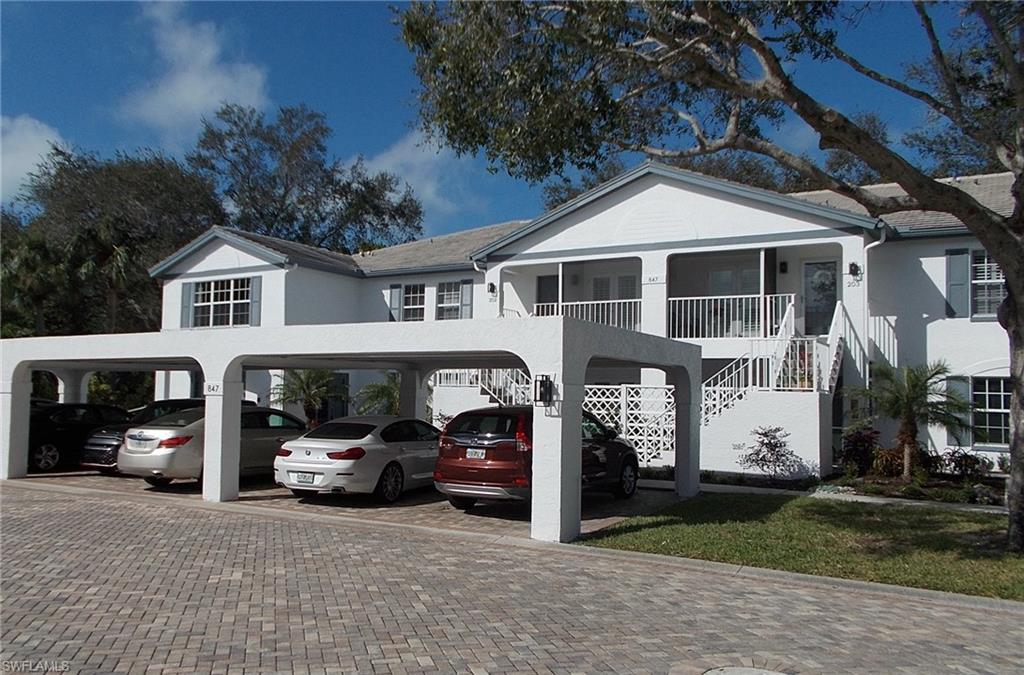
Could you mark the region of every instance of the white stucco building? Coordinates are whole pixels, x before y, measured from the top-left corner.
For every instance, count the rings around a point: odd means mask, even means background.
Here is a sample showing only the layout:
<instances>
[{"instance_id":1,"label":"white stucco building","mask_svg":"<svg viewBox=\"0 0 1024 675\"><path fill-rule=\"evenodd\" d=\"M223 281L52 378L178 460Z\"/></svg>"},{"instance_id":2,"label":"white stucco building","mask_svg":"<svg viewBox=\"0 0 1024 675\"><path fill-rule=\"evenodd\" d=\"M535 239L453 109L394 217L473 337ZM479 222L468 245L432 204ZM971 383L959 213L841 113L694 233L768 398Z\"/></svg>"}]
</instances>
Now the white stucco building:
<instances>
[{"instance_id":1,"label":"white stucco building","mask_svg":"<svg viewBox=\"0 0 1024 675\"><path fill-rule=\"evenodd\" d=\"M989 431L987 441L961 440L982 452L1004 451L1009 398L1007 340L992 316L1003 291L1000 273L961 224L943 213L909 212L872 220L854 202L825 191L785 196L648 163L534 220L509 222L349 257L232 230L212 230L152 271L164 282L163 331L205 329L211 321L269 326L371 322L430 322L561 315L697 344L702 347L702 469L739 472L738 459L756 426L779 425L791 434L789 441L811 472L828 472L846 415L841 386L864 384L869 362L884 361L895 366L945 359L963 380L957 385L986 405L976 420ZM672 464L671 403L661 371L591 369L587 376L587 406L631 436L649 464ZM529 374L487 367L475 371L446 369L433 375L432 411L438 421L472 406L528 399ZM1009 173L958 179L958 185L999 209L1009 209ZM187 395L192 389L187 372L158 378L159 396ZM267 402L274 375L252 370L245 375L248 394ZM231 286L235 304L214 302L216 317L207 308L207 284ZM352 394L379 372L361 371L338 375ZM928 431L927 444L940 452L957 442L935 429ZM898 187L882 185L874 189L892 194Z\"/></svg>"},{"instance_id":2,"label":"white stucco building","mask_svg":"<svg viewBox=\"0 0 1024 675\"><path fill-rule=\"evenodd\" d=\"M993 315L1004 290L1000 272L962 225L945 214L914 212L873 219L855 204L828 191L781 195L648 162L532 221L505 223L349 256L228 229L214 228L151 270L163 285L163 327L149 350L121 361L156 366L161 358L174 366L157 374L157 398L199 394L221 385L225 373L204 366L205 351L223 350L239 393L268 403L275 376L282 368L331 367L352 394L387 368L416 373L402 382L409 411L423 413L428 398L438 420L473 406L531 400L533 376L552 369L577 347L562 339L571 332L587 360L563 373L588 408L625 432L648 464L681 464L698 458L701 470L740 471L738 460L758 425L782 426L809 473L829 473L838 430L847 415L841 387L865 384L870 362L884 361L896 366L945 359L962 379L957 384L985 406L975 418L988 432L986 440L964 439L977 451L1005 453L1009 402L1007 342ZM91 359L86 337L5 341L2 422L10 427L12 382L29 366L62 371L70 393ZM997 210L1010 212L1010 173L955 179L957 184ZM937 430L928 430L927 443L940 452L955 442ZM693 444L680 448L678 419L688 416ZM109 349L94 365L110 370ZM871 189L897 193L897 186L883 185ZM557 527L542 537L565 538ZM568 332L547 334L549 324ZM339 403L328 414L345 412ZM659 346L678 344L682 352Z\"/></svg>"}]
</instances>

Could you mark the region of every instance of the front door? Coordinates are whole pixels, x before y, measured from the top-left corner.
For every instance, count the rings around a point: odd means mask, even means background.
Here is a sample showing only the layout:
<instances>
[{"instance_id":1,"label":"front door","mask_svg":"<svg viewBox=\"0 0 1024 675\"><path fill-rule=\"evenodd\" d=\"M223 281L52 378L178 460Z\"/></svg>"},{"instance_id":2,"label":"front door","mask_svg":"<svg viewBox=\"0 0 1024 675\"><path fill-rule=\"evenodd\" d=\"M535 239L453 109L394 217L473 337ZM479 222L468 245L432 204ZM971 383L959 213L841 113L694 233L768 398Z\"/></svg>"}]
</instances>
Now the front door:
<instances>
[{"instance_id":1,"label":"front door","mask_svg":"<svg viewBox=\"0 0 1024 675\"><path fill-rule=\"evenodd\" d=\"M833 316L837 300L838 261L804 262L803 273L804 317L804 334L809 335L824 335L828 333Z\"/></svg>"}]
</instances>

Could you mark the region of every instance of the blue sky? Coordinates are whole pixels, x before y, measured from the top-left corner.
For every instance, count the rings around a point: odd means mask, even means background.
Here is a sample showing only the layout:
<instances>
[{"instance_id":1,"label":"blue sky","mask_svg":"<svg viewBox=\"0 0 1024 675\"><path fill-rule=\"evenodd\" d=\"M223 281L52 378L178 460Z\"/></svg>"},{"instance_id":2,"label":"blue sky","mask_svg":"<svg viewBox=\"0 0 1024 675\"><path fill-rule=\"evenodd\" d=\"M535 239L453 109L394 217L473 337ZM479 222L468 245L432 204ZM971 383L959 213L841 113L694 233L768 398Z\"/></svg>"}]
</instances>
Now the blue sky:
<instances>
[{"instance_id":1,"label":"blue sky","mask_svg":"<svg viewBox=\"0 0 1024 675\"><path fill-rule=\"evenodd\" d=\"M203 115L210 115L225 99L267 109L303 102L326 114L334 132L330 152L346 160L362 154L374 169L393 170L413 186L426 209L425 230L430 235L511 219L533 217L541 211L541 188L488 170L482 158L456 158L451 151L425 147L416 129L415 80L410 54L399 40L391 9L384 3L200 3L179 4L3 2L0 6L0 111L3 115L2 192L6 202L52 140L105 154L149 145L178 155L195 141ZM846 113L874 109L888 119L896 136L924 120L921 108L883 89L866 87L843 69L802 62L793 66L801 83ZM880 8L875 20L845 32L841 41L870 63L893 74L923 49L909 4L893 3ZM793 150L814 151L815 138L800 122L790 120L779 133ZM939 26L948 29L950 11Z\"/></svg>"}]
</instances>

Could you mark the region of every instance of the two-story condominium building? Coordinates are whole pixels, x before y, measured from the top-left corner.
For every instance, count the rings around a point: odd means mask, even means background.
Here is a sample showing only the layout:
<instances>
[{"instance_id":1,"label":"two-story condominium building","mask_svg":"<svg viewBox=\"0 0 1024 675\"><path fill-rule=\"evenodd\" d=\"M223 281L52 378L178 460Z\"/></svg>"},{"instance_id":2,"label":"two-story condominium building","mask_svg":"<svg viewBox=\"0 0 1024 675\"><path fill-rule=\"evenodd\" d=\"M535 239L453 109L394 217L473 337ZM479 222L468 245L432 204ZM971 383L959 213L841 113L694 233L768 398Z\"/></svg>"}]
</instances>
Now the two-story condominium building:
<instances>
[{"instance_id":1,"label":"two-story condominium building","mask_svg":"<svg viewBox=\"0 0 1024 675\"><path fill-rule=\"evenodd\" d=\"M985 438L955 440L939 429L924 430L922 440L938 452L960 443L986 453L1006 452L1009 401L1007 340L993 315L1005 291L1000 270L962 224L944 213L912 212L871 219L856 203L827 191L782 195L649 162L531 221L510 222L349 256L230 229L214 228L151 270L163 283L163 331L209 331L211 341L235 326L284 326L373 322L463 322L469 332L475 320L559 315L696 344L702 348L701 469L735 471L756 426L781 426L809 473L829 473L839 430L850 418L842 387L867 384L872 361L900 366L944 359L960 378L955 383L979 405L975 420ZM674 463L674 399L661 369L590 367L586 377L585 406L630 437L645 463ZM470 406L526 402L532 395L530 374L515 368L440 369L432 374L432 414L438 422ZM998 211L1010 212L1010 173L949 179ZM157 397L194 394L199 378L180 372L157 375ZM244 374L247 395L269 403L277 372L251 369ZM353 392L382 374L378 370L338 372L338 383ZM879 185L872 190L897 194L897 185ZM337 401L328 414L344 413L345 405ZM888 441L894 428L883 426Z\"/></svg>"}]
</instances>

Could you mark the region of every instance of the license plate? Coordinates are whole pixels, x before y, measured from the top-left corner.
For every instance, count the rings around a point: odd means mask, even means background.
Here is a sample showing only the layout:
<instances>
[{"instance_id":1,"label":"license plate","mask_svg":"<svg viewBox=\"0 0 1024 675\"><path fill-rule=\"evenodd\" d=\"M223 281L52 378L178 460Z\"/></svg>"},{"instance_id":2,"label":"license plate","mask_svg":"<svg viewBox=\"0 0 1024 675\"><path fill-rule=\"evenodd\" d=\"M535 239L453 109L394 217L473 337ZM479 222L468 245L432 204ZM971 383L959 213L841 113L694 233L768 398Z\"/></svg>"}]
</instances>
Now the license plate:
<instances>
[{"instance_id":1,"label":"license plate","mask_svg":"<svg viewBox=\"0 0 1024 675\"><path fill-rule=\"evenodd\" d=\"M465 455L467 459L486 459L486 449L471 448L467 448Z\"/></svg>"},{"instance_id":2,"label":"license plate","mask_svg":"<svg viewBox=\"0 0 1024 675\"><path fill-rule=\"evenodd\" d=\"M294 475L296 483L303 484L313 484L315 480L315 473L306 473L295 473Z\"/></svg>"}]
</instances>

